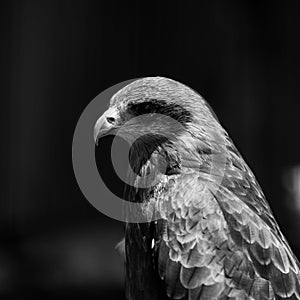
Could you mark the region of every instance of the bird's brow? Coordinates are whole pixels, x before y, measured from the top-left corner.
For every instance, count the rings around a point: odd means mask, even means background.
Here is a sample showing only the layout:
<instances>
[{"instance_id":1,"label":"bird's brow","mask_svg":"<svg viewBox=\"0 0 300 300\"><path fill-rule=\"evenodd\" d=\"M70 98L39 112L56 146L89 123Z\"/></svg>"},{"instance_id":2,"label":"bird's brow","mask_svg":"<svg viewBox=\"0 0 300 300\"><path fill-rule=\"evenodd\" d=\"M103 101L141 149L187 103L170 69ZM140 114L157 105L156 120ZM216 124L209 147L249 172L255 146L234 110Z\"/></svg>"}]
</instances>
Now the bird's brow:
<instances>
[{"instance_id":1,"label":"bird's brow","mask_svg":"<svg viewBox=\"0 0 300 300\"><path fill-rule=\"evenodd\" d=\"M192 121L192 113L180 105L176 104L176 103L164 100L152 99L147 99L143 101L137 101L127 104L127 110L131 115L136 116L153 113L166 115L170 117L179 122L184 124Z\"/></svg>"}]
</instances>

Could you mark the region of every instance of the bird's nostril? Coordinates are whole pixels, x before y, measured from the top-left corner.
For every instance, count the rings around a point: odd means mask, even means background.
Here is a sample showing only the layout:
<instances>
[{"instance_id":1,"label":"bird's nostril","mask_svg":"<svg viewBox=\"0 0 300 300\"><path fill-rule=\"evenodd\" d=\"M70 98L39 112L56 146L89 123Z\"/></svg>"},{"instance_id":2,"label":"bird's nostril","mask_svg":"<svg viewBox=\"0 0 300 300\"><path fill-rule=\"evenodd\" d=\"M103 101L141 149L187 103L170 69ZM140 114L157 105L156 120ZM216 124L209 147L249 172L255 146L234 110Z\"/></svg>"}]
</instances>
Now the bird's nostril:
<instances>
[{"instance_id":1,"label":"bird's nostril","mask_svg":"<svg viewBox=\"0 0 300 300\"><path fill-rule=\"evenodd\" d=\"M107 122L111 124L115 123L115 118L113 117L106 117Z\"/></svg>"}]
</instances>

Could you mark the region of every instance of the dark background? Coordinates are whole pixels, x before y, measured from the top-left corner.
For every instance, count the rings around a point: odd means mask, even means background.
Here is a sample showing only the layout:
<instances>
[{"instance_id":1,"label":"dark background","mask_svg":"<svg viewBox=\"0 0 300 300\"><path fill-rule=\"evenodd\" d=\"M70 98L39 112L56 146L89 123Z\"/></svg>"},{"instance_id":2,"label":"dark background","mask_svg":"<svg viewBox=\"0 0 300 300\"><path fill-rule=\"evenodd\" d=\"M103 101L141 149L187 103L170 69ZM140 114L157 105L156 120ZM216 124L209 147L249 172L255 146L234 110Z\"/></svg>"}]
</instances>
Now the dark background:
<instances>
[{"instance_id":1,"label":"dark background","mask_svg":"<svg viewBox=\"0 0 300 300\"><path fill-rule=\"evenodd\" d=\"M81 193L73 174L71 152L73 133L79 116L88 103L103 90L117 83L131 78L160 75L172 78L188 85L207 99L257 177L280 225L296 255L300 257L300 196L299 119L300 106L299 97L299 8L290 1L198 1L194 5L179 1L126 2L122 1L2 1L0 5L0 84L2 137L0 146L2 178L0 211L0 294L26 296L39 299L73 295L79 298L107 297L105 299L123 299L123 278L122 263L113 247L121 238L124 224L106 217L91 206Z\"/></svg>"}]
</instances>

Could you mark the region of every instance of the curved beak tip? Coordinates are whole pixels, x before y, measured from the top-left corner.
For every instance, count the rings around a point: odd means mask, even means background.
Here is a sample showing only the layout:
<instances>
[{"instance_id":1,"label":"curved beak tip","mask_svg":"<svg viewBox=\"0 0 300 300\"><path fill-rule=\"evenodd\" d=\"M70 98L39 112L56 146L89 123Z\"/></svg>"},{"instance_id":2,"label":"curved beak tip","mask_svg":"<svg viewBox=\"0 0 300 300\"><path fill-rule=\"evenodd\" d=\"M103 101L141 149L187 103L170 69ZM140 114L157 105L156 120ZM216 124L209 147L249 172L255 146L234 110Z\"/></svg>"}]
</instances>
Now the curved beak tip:
<instances>
[{"instance_id":1,"label":"curved beak tip","mask_svg":"<svg viewBox=\"0 0 300 300\"><path fill-rule=\"evenodd\" d=\"M109 130L111 126L107 126L110 125L105 122L105 117L103 116L101 116L97 121L94 128L94 132L93 135L95 144L98 145L98 141L100 137L105 135Z\"/></svg>"},{"instance_id":2,"label":"curved beak tip","mask_svg":"<svg viewBox=\"0 0 300 300\"><path fill-rule=\"evenodd\" d=\"M98 145L99 138L100 138L109 134L110 134L115 127L115 124L111 122L108 121L109 117L113 116L115 115L114 111L111 110L113 109L109 109L97 120L94 127L94 131L93 135L95 144Z\"/></svg>"},{"instance_id":3,"label":"curved beak tip","mask_svg":"<svg viewBox=\"0 0 300 300\"><path fill-rule=\"evenodd\" d=\"M97 147L98 145L98 134L95 128L94 130L94 134L93 135L94 139L94 143L95 143Z\"/></svg>"}]
</instances>

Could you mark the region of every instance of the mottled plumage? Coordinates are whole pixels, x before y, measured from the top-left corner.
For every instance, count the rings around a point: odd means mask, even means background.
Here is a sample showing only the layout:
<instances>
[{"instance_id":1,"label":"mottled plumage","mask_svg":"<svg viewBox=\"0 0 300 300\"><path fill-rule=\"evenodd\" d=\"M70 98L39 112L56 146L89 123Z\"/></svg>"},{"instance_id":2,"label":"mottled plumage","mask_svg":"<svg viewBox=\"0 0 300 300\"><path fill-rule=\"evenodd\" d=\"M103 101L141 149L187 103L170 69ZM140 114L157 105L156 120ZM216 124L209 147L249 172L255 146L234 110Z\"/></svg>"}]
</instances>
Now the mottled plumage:
<instances>
[{"instance_id":1,"label":"mottled plumage","mask_svg":"<svg viewBox=\"0 0 300 300\"><path fill-rule=\"evenodd\" d=\"M299 264L278 226L262 191L253 174L205 101L191 89L175 81L160 77L151 77L135 81L118 92L111 100L110 107L115 111L115 117L112 127L118 129L126 121L133 120L126 132L134 140L135 134L146 132L145 136L133 145L130 154L130 161L135 172L142 176L131 178L133 184L137 184L150 169L154 170L156 185L150 188L137 188L127 185L125 196L129 201L154 203L156 209L160 211L162 219L143 223L126 223L125 235L126 293L128 300L157 299L187 299L191 300L208 299L300 299L300 285ZM135 123L133 117L154 113L167 115L182 125L177 128L167 123L160 123L158 118L145 124ZM225 158L223 170L213 169L220 157ZM167 164L166 168L162 169L160 163L162 157ZM168 132L167 139L161 135L161 131Z\"/></svg>"}]
</instances>

